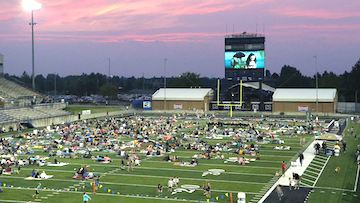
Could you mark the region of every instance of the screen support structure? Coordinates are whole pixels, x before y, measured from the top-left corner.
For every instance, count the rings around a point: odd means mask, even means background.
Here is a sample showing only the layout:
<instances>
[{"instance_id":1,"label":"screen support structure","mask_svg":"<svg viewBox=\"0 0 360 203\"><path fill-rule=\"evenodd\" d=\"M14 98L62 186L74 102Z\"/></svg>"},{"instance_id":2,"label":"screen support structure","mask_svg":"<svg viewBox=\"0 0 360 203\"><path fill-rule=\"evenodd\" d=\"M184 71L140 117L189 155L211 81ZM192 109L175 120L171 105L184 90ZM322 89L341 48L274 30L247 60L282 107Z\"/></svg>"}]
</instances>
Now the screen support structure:
<instances>
[{"instance_id":1,"label":"screen support structure","mask_svg":"<svg viewBox=\"0 0 360 203\"><path fill-rule=\"evenodd\" d=\"M217 90L217 106L228 106L229 108L229 116L232 117L233 117L233 107L242 107L243 101L243 95L242 80L240 80L239 87L239 102L241 103L237 104L232 104L234 103L226 104L220 104L220 99L219 101L220 95L220 79L218 79Z\"/></svg>"}]
</instances>

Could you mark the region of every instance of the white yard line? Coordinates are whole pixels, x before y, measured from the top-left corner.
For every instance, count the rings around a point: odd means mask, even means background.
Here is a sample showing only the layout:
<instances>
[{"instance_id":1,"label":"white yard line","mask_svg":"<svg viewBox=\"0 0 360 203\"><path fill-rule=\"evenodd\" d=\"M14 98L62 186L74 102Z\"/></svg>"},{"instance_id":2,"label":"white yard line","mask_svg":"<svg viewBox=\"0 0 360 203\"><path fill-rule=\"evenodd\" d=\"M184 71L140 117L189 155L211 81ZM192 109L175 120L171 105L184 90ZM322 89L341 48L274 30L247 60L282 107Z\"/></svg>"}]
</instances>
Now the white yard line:
<instances>
[{"instance_id":1,"label":"white yard line","mask_svg":"<svg viewBox=\"0 0 360 203\"><path fill-rule=\"evenodd\" d=\"M312 162L318 164L322 165L323 164L327 161L325 160L322 162L318 161L314 159Z\"/></svg>"},{"instance_id":2,"label":"white yard line","mask_svg":"<svg viewBox=\"0 0 360 203\"><path fill-rule=\"evenodd\" d=\"M305 172L310 173L311 173L315 175L317 175L319 174L312 171L308 170Z\"/></svg>"},{"instance_id":3,"label":"white yard line","mask_svg":"<svg viewBox=\"0 0 360 203\"><path fill-rule=\"evenodd\" d=\"M123 183L107 182L101 181L101 184L112 185L117 185L130 186L134 186L155 188L158 186L156 185L149 185L139 184ZM48 179L45 181L50 181L54 182L58 181L67 182L72 182L79 183L79 180L75 180L59 179ZM215 190L217 189L211 191L220 192L230 192L237 193L241 191L220 190ZM16 179L24 179L24 177L19 177L5 176L1 178ZM257 193L251 192L247 192L245 193L252 194L259 194ZM201 190L202 192L202 189L198 189L199 191Z\"/></svg>"},{"instance_id":4,"label":"white yard line","mask_svg":"<svg viewBox=\"0 0 360 203\"><path fill-rule=\"evenodd\" d=\"M132 195L128 195L114 194L102 193L98 193L95 195L104 196L114 196L123 197L134 198L143 199L162 200L170 201L189 202L196 202L194 203L203 202L207 202L205 201L194 200L182 199L167 198L155 197L138 196ZM0 200L1 203L1 201L5 202L24 203L38 203L36 202L23 201L5 200ZM34 190L37 188L28 188L14 187L12 188L8 188L6 189L21 190ZM83 192L71 191L59 191L57 192L64 193L68 193L83 194ZM53 192L53 190L42 189L42 191L46 191Z\"/></svg>"},{"instance_id":5,"label":"white yard line","mask_svg":"<svg viewBox=\"0 0 360 203\"><path fill-rule=\"evenodd\" d=\"M358 191L357 190L357 188L359 177L360 165L358 165L357 170L357 172L356 179L354 187L354 192Z\"/></svg>"},{"instance_id":6,"label":"white yard line","mask_svg":"<svg viewBox=\"0 0 360 203\"><path fill-rule=\"evenodd\" d=\"M318 175L318 176L315 181L312 187L314 187L319 179L328 162L331 157L332 156L328 156L327 160L326 161Z\"/></svg>"},{"instance_id":7,"label":"white yard line","mask_svg":"<svg viewBox=\"0 0 360 203\"><path fill-rule=\"evenodd\" d=\"M314 181L303 177L300 179L310 182L314 182Z\"/></svg>"},{"instance_id":8,"label":"white yard line","mask_svg":"<svg viewBox=\"0 0 360 203\"><path fill-rule=\"evenodd\" d=\"M316 180L316 177L308 174L303 174L303 176L312 177L310 178L315 178Z\"/></svg>"},{"instance_id":9,"label":"white yard line","mask_svg":"<svg viewBox=\"0 0 360 203\"><path fill-rule=\"evenodd\" d=\"M319 171L319 173L321 169L319 168L315 168L310 166L307 168L314 170L315 171Z\"/></svg>"},{"instance_id":10,"label":"white yard line","mask_svg":"<svg viewBox=\"0 0 360 203\"><path fill-rule=\"evenodd\" d=\"M197 170L180 169L172 168L162 168L148 167L140 166L138 167L133 168L136 169L140 169L159 170L176 171L194 172L197 173L202 173L205 171ZM224 174L228 174L243 175L251 175L262 176L273 177L273 175L271 174L261 174L255 173L257 174L251 173L246 173L230 172L226 172L225 170ZM91 164L91 166L101 166L103 167L105 165L99 164ZM111 165L107 165L105 166L110 166L114 167L119 168L119 166ZM69 163L69 165L76 165L78 166L80 164Z\"/></svg>"},{"instance_id":11,"label":"white yard line","mask_svg":"<svg viewBox=\"0 0 360 203\"><path fill-rule=\"evenodd\" d=\"M304 185L308 187L313 187L305 183L301 182L301 185Z\"/></svg>"},{"instance_id":12,"label":"white yard line","mask_svg":"<svg viewBox=\"0 0 360 203\"><path fill-rule=\"evenodd\" d=\"M268 167L256 166L244 165L246 166L241 166L237 164L238 165L233 164L235 165L225 164L209 164L201 163L198 165L205 166L215 166L222 167L224 166L229 167L246 168L255 168L272 169L280 169L277 167ZM146 162L161 163L165 163L167 162L159 161L149 161L149 160ZM262 154L261 156L263 156Z\"/></svg>"},{"instance_id":13,"label":"white yard line","mask_svg":"<svg viewBox=\"0 0 360 203\"><path fill-rule=\"evenodd\" d=\"M204 181L215 182L234 183L244 183L249 184L264 185L268 183L265 183L252 182L242 181L225 180L209 179L193 178L189 178L183 177L180 179L187 180ZM154 178L167 179L172 177L164 176L145 175L137 174L109 174L109 172L106 172L102 173L97 173L99 174L103 174L109 176L116 176L135 177L140 177L149 178L147 177ZM74 171L62 170L57 170L47 169L47 171L54 172L73 173L74 173ZM26 170L28 170L27 168ZM50 178L49 180L51 180Z\"/></svg>"},{"instance_id":14,"label":"white yard line","mask_svg":"<svg viewBox=\"0 0 360 203\"><path fill-rule=\"evenodd\" d=\"M332 190L340 191L351 192L355 192L353 190L347 189L338 188L332 187L320 187L316 186L313 188L317 189L321 189Z\"/></svg>"},{"instance_id":15,"label":"white yard line","mask_svg":"<svg viewBox=\"0 0 360 203\"><path fill-rule=\"evenodd\" d=\"M26 201L12 200L8 200L0 199L0 202L13 203L38 203L40 202Z\"/></svg>"}]
</instances>

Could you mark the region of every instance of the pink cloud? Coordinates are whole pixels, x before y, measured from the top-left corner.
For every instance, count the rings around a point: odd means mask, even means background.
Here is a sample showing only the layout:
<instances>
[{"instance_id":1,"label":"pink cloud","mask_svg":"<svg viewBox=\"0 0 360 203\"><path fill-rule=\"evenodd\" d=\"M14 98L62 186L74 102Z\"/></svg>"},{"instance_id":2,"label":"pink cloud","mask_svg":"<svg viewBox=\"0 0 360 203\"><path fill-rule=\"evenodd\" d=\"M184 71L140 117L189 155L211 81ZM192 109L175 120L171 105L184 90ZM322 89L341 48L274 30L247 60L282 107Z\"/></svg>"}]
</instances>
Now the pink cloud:
<instances>
[{"instance_id":1,"label":"pink cloud","mask_svg":"<svg viewBox=\"0 0 360 203\"><path fill-rule=\"evenodd\" d=\"M269 30L268 35L275 37L281 38L283 40L295 39L299 39L318 40L318 39L327 40L332 43L338 42L347 43L359 43L360 39L356 36L360 34L360 24L339 24L341 25L335 24L326 25L306 24L300 24L296 25L284 25L272 26Z\"/></svg>"},{"instance_id":2,"label":"pink cloud","mask_svg":"<svg viewBox=\"0 0 360 203\"><path fill-rule=\"evenodd\" d=\"M77 41L91 41L107 43L112 43L124 41L152 42L160 41L165 42L177 42L192 41L201 42L206 41L210 39L224 36L224 33L205 33L183 32L177 33L170 33L162 34L164 33L152 34L118 34L108 35L100 33L91 35L85 35L66 33L56 34L58 33L41 33L36 36L36 40L45 41L59 41L59 40L68 42ZM18 41L27 41L29 37L27 34L15 34L17 35L9 34L0 34L0 37Z\"/></svg>"},{"instance_id":3,"label":"pink cloud","mask_svg":"<svg viewBox=\"0 0 360 203\"><path fill-rule=\"evenodd\" d=\"M265 2L269 0L257 0L244 3L236 0L226 0L222 1L216 0L178 0L174 1L154 0L124 0L120 1L110 0L84 0L80 1L66 0L49 1L41 0L37 0L43 4L43 8L35 13L35 18L41 25L43 31L83 31L124 30L135 29L140 30L166 28L187 24L182 21L181 17L186 16L192 16L207 15L221 12L225 12ZM11 16L18 17L25 19L29 19L29 14L18 9L20 6L13 3L6 3L0 2L0 8L5 6L6 10L1 13L3 17L7 19Z\"/></svg>"},{"instance_id":4,"label":"pink cloud","mask_svg":"<svg viewBox=\"0 0 360 203\"><path fill-rule=\"evenodd\" d=\"M270 10L271 13L278 15L290 17L304 17L308 18L327 19L338 19L354 17L360 17L360 13L357 9L355 10L349 10L343 9L345 10L333 9L326 9L326 10L321 8L319 9L308 9L296 7L279 7Z\"/></svg>"},{"instance_id":5,"label":"pink cloud","mask_svg":"<svg viewBox=\"0 0 360 203\"><path fill-rule=\"evenodd\" d=\"M330 31L332 30L341 32L345 31L354 30L360 30L360 24L332 24L326 25L308 24L299 24L295 25L280 25L274 26L270 29L274 30L285 31L292 30L296 30L296 31L300 30L312 32L317 31Z\"/></svg>"},{"instance_id":6,"label":"pink cloud","mask_svg":"<svg viewBox=\"0 0 360 203\"><path fill-rule=\"evenodd\" d=\"M193 17L205 15L208 16L224 12L229 13L236 10L236 13L243 9L270 1L271 0L256 0L245 2L240 2L237 0L176 0L171 1L157 0L85 0L78 1L68 0L45 1L47 0L36 0L43 4L43 8L35 13L35 20L38 24L36 28L37 34L44 40L49 40L54 38L59 39L62 35L67 38L101 41L133 40L150 41L159 40L172 41L193 40L187 36L193 36L196 40L200 40L199 34L195 34L197 25L192 25L188 18L183 18L189 16ZM23 34L24 29L28 29L27 23L30 18L29 13L25 12L21 9L20 3L15 5L13 1L0 1L0 8L7 8L0 11L0 20L7 20L12 22L8 24L9 31L0 31L3 37L7 36L7 39L20 39ZM182 31L185 27L187 30L190 26L194 30L190 31ZM14 37L10 37L7 33L11 32ZM167 31L175 28L176 31ZM208 36L214 35L210 33Z\"/></svg>"}]
</instances>

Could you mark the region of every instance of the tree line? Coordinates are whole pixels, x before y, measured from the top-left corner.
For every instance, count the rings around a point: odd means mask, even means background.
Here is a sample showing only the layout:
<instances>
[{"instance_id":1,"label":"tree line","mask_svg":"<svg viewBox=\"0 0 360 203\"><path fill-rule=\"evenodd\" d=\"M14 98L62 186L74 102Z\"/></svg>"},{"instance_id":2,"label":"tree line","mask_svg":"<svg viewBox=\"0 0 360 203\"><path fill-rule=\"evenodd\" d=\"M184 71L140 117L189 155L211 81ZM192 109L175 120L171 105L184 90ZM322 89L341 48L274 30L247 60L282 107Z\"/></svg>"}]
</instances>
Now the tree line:
<instances>
[{"instance_id":1,"label":"tree line","mask_svg":"<svg viewBox=\"0 0 360 203\"><path fill-rule=\"evenodd\" d=\"M151 93L164 86L164 77L158 77L146 78L142 77L138 78L132 77L123 77L117 76L109 77L103 74L97 73L84 74L80 75L73 75L62 77L56 74L49 74L45 76L40 74L36 76L36 90L41 93L49 95L62 94L84 96L94 94L98 94L106 96L115 96L119 93L126 93L134 91ZM332 72L325 71L322 73L318 73L318 84L319 88L336 88L338 91L339 101L360 101L360 60L358 60L352 68L350 72L345 72L339 75ZM276 88L314 88L316 83L316 76L307 76L303 74L295 67L284 65L281 69L280 73L272 73L267 69L265 74L264 83ZM186 72L177 77L170 77L166 78L166 87L204 87L216 89L217 81L218 78L203 77L196 73ZM31 77L26 71L20 76L5 74L6 78L31 88Z\"/></svg>"}]
</instances>

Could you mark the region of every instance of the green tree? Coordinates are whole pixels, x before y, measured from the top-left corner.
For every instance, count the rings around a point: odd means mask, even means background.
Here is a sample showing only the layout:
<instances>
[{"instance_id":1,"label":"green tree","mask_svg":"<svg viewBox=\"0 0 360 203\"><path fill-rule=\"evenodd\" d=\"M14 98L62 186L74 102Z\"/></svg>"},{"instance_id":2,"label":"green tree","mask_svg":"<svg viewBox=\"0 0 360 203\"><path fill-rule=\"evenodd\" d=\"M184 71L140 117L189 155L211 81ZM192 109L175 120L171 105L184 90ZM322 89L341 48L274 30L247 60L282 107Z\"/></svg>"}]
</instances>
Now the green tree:
<instances>
[{"instance_id":1,"label":"green tree","mask_svg":"<svg viewBox=\"0 0 360 203\"><path fill-rule=\"evenodd\" d=\"M114 85L109 83L107 83L103 85L100 88L100 94L104 96L115 97L117 94L117 90L118 90L117 86Z\"/></svg>"},{"instance_id":2,"label":"green tree","mask_svg":"<svg viewBox=\"0 0 360 203\"><path fill-rule=\"evenodd\" d=\"M175 78L171 78L169 81L169 87L181 87L185 88L192 87L200 87L201 85L200 75L195 73L190 72L186 72L182 74L179 77Z\"/></svg>"}]
</instances>

